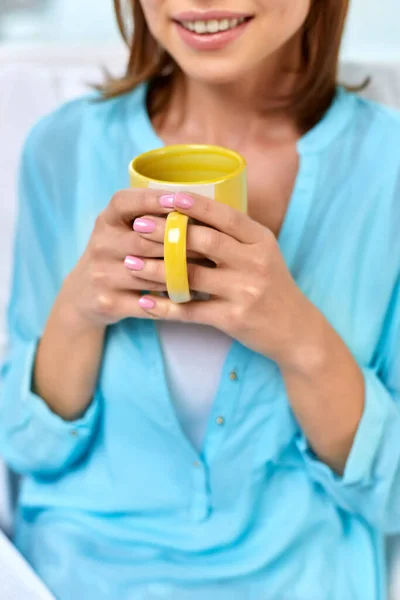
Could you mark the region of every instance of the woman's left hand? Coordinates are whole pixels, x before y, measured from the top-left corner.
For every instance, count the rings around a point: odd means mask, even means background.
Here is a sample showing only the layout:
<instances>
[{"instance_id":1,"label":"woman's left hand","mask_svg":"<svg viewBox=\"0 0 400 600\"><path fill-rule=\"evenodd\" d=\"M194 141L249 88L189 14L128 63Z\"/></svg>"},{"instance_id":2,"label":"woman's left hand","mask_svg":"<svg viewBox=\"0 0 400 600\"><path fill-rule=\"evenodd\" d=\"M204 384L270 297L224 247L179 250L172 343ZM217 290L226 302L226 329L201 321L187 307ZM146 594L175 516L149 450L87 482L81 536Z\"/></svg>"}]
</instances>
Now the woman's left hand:
<instances>
[{"instance_id":1,"label":"woman's left hand","mask_svg":"<svg viewBox=\"0 0 400 600\"><path fill-rule=\"evenodd\" d=\"M171 207L210 227L191 225L188 230L188 249L215 262L218 267L214 269L195 264L188 264L190 288L211 294L211 301L175 304L166 298L144 296L139 302L149 318L202 323L218 328L253 350L274 360L281 370L291 407L298 422L315 454L339 474L343 473L364 409L365 390L362 372L347 346L318 309L308 300L297 286L285 264L276 239L270 230L245 215L217 202L198 196L177 194ZM164 265L163 260L145 259L141 273L144 280L165 282ZM166 220L161 218L147 217L135 221L135 232L146 227L146 220L154 221L154 233L142 234L162 242Z\"/></svg>"},{"instance_id":2,"label":"woman's left hand","mask_svg":"<svg viewBox=\"0 0 400 600\"><path fill-rule=\"evenodd\" d=\"M197 195L178 194L171 197L171 207L205 225L188 225L187 249L211 260L216 264L216 269L196 264L188 264L188 272L190 289L209 294L213 297L207 302L195 301L184 304L175 304L167 298L152 296L144 296L139 303L148 315L158 319L201 323L216 327L253 350L269 357L282 366L290 366L291 361L296 361L310 331L311 322L316 310L298 288L287 268L275 237L271 231L249 217L225 205ZM162 242L164 236L165 220L158 217L147 216L135 220L134 228L137 233L154 228L152 233L141 233L144 237ZM143 277L145 290L145 281L165 282L164 261L145 258L140 264L141 270L134 275Z\"/></svg>"}]
</instances>

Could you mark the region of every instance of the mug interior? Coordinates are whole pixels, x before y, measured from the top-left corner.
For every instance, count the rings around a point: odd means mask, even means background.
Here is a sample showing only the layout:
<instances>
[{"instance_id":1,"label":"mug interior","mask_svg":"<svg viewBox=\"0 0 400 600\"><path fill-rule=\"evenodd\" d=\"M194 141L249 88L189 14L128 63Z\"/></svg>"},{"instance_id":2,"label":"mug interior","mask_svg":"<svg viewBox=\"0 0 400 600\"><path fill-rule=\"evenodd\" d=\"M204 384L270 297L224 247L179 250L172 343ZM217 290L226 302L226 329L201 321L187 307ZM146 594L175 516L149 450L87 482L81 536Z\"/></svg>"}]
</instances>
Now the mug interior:
<instances>
[{"instance_id":1,"label":"mug interior","mask_svg":"<svg viewBox=\"0 0 400 600\"><path fill-rule=\"evenodd\" d=\"M245 166L244 159L239 155L232 151L217 147L183 145L163 148L143 154L134 160L132 166L136 173L147 179L170 183L182 183L197 184L206 182L211 183L233 177Z\"/></svg>"}]
</instances>

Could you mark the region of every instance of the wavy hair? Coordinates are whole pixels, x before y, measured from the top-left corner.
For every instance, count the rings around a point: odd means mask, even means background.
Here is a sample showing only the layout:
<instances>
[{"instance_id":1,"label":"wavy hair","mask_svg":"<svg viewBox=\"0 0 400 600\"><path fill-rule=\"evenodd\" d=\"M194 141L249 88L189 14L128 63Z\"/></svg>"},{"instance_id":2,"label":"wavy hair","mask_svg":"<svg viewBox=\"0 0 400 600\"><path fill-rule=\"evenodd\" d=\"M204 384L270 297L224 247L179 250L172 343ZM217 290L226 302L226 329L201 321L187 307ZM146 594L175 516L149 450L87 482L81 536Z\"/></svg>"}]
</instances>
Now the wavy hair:
<instances>
[{"instance_id":1,"label":"wavy hair","mask_svg":"<svg viewBox=\"0 0 400 600\"><path fill-rule=\"evenodd\" d=\"M299 126L306 131L319 121L332 103L336 89L340 46L349 5L349 0L313 0L310 12L302 29L301 51L302 55L302 65L295 90L291 96L284 101L284 107L291 112ZM101 88L104 98L113 98L133 91L136 87L145 82L149 83L148 109L151 116L162 110L168 104L173 76L180 69L171 56L156 42L148 27L140 3L136 0L114 0L115 12L119 29L129 49L129 57L124 76L117 78L109 78Z\"/></svg>"}]
</instances>

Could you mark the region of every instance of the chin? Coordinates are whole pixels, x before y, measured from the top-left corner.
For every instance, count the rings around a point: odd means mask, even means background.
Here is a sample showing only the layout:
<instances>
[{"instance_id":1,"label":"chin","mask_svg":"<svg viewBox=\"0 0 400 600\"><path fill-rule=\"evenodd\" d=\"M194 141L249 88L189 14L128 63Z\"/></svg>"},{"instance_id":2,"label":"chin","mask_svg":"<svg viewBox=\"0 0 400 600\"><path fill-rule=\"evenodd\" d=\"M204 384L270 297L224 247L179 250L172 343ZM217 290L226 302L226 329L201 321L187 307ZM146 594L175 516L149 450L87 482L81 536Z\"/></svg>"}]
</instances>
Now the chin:
<instances>
[{"instance_id":1,"label":"chin","mask_svg":"<svg viewBox=\"0 0 400 600\"><path fill-rule=\"evenodd\" d=\"M226 85L233 84L243 79L249 71L247 64L240 65L239 62L233 59L228 62L226 61L220 62L216 60L207 61L209 64L200 64L204 61L199 60L191 64L184 64L181 62L180 67L184 74L190 79L211 85Z\"/></svg>"}]
</instances>

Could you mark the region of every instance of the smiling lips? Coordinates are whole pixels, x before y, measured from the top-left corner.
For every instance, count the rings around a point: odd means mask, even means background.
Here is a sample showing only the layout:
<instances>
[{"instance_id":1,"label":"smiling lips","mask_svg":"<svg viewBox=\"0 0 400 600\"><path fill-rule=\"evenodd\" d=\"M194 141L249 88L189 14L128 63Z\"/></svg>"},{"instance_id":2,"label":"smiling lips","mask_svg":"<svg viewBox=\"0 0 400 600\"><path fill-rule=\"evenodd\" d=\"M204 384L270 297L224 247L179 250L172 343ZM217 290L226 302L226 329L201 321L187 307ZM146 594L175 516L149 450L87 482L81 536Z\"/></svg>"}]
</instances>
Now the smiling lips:
<instances>
[{"instance_id":1,"label":"smiling lips","mask_svg":"<svg viewBox=\"0 0 400 600\"><path fill-rule=\"evenodd\" d=\"M249 16L240 14L217 12L200 13L194 12L182 13L173 19L181 38L187 45L196 50L209 50L207 51L222 49L242 35L251 20Z\"/></svg>"}]
</instances>

